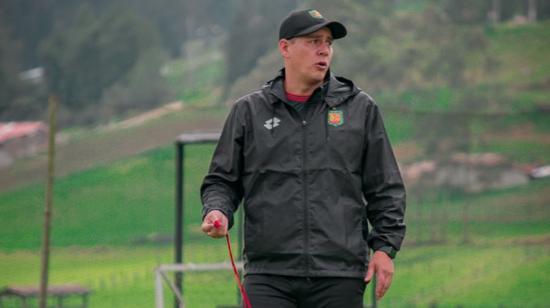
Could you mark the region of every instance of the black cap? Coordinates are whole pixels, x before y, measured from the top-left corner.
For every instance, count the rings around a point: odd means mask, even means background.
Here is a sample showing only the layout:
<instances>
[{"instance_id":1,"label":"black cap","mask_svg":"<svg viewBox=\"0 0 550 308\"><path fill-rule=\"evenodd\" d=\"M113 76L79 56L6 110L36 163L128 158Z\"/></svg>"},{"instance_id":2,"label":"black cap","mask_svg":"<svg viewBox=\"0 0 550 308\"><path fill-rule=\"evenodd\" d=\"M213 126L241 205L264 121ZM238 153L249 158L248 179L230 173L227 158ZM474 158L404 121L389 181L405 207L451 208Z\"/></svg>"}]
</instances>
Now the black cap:
<instances>
[{"instance_id":1,"label":"black cap","mask_svg":"<svg viewBox=\"0 0 550 308\"><path fill-rule=\"evenodd\" d=\"M279 33L279 39L289 39L294 37L306 35L314 32L324 27L328 27L332 33L333 39L338 39L346 36L347 31L344 25L336 21L329 21L322 16L317 10L311 9L291 12L283 21L280 26Z\"/></svg>"}]
</instances>

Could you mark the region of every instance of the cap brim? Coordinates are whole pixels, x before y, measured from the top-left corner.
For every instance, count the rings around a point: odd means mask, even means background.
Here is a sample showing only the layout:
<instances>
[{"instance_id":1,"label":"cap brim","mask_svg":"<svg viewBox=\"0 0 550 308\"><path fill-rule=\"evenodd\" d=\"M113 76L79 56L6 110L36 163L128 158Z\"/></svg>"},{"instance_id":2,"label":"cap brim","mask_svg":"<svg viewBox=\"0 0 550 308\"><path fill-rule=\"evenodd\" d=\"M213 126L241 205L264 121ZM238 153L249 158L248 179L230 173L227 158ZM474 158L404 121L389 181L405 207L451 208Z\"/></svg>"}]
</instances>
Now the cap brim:
<instances>
[{"instance_id":1,"label":"cap brim","mask_svg":"<svg viewBox=\"0 0 550 308\"><path fill-rule=\"evenodd\" d=\"M347 34L347 30L344 25L339 22L335 21L330 21L332 22L327 22L319 24L317 24L311 27L305 29L294 36L295 37L307 35L316 31L324 27L328 27L330 30L332 34L333 39L337 39L345 37Z\"/></svg>"}]
</instances>

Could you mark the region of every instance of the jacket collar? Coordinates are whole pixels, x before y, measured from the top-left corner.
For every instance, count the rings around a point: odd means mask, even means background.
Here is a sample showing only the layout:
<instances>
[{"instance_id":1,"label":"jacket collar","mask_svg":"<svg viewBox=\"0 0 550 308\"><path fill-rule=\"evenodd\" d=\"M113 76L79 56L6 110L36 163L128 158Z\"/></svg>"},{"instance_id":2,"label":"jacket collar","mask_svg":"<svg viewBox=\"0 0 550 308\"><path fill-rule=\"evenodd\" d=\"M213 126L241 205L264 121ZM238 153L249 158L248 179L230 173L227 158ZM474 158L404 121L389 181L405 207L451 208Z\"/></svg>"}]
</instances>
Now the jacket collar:
<instances>
[{"instance_id":1,"label":"jacket collar","mask_svg":"<svg viewBox=\"0 0 550 308\"><path fill-rule=\"evenodd\" d=\"M345 78L333 75L329 69L325 78L325 81L321 87L321 90L324 94L324 99L330 107L334 107L340 104L350 97L358 93L361 90L355 86L352 81ZM285 70L283 67L277 76L273 79L267 82L264 86L264 91L267 91L270 103L274 103L278 101L287 102L286 94L284 88L284 80Z\"/></svg>"}]
</instances>

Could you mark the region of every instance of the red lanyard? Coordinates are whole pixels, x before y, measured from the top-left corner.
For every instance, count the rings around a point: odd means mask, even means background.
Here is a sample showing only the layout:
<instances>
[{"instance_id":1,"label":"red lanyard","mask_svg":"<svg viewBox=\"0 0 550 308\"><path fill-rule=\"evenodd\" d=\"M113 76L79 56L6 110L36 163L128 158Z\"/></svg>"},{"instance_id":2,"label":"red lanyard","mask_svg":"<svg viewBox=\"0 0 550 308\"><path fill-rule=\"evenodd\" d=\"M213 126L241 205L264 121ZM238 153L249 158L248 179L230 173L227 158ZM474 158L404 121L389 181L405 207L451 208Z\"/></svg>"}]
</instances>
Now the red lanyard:
<instances>
[{"instance_id":1,"label":"red lanyard","mask_svg":"<svg viewBox=\"0 0 550 308\"><path fill-rule=\"evenodd\" d=\"M235 264L232 252L229 234L228 232L225 237L226 237L227 246L231 263L233 269L234 277L238 285L242 298L244 302L243 308L252 308L252 306L250 302L247 294L241 282L239 274ZM214 227L216 228L220 228L221 224L219 220L215 220L217 221L214 221Z\"/></svg>"}]
</instances>

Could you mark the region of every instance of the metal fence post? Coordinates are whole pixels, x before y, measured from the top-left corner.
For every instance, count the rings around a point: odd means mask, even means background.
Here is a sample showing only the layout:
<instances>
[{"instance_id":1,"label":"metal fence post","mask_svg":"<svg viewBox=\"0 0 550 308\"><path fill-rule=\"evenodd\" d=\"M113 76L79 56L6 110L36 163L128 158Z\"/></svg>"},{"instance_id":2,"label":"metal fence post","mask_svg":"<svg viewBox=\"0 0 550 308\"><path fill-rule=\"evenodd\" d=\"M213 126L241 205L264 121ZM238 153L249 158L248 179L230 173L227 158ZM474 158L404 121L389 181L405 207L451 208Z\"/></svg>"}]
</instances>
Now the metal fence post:
<instances>
[{"instance_id":1,"label":"metal fence post","mask_svg":"<svg viewBox=\"0 0 550 308\"><path fill-rule=\"evenodd\" d=\"M176 176L175 199L175 228L174 232L175 262L177 264L183 264L183 253L184 231L183 227L184 221L184 162L185 144L214 143L219 139L221 133L190 133L179 135L175 142L176 150ZM175 286L181 293L183 298L183 273L175 273ZM174 299L174 307L178 308L179 304L176 296Z\"/></svg>"},{"instance_id":2,"label":"metal fence post","mask_svg":"<svg viewBox=\"0 0 550 308\"><path fill-rule=\"evenodd\" d=\"M183 264L183 193L183 172L184 150L184 144L177 142L176 145L176 193L175 216L175 232L174 236L175 246L175 264ZM175 272L175 284L178 290L183 294L182 284L183 286L183 273ZM174 300L174 307L178 308L179 304L176 297Z\"/></svg>"}]
</instances>

